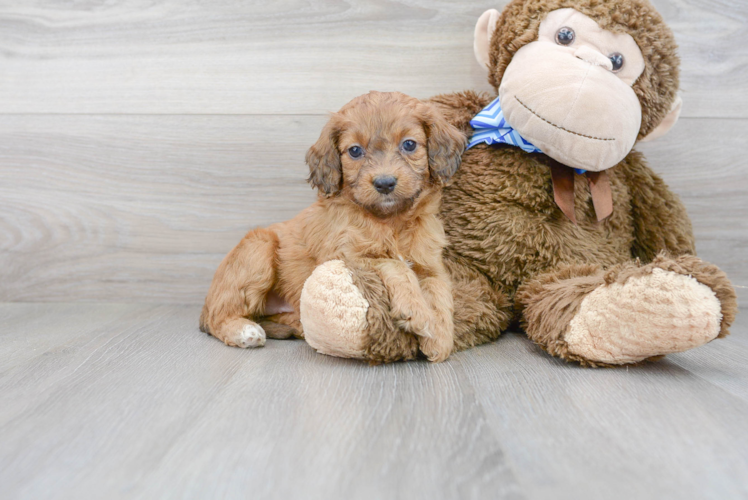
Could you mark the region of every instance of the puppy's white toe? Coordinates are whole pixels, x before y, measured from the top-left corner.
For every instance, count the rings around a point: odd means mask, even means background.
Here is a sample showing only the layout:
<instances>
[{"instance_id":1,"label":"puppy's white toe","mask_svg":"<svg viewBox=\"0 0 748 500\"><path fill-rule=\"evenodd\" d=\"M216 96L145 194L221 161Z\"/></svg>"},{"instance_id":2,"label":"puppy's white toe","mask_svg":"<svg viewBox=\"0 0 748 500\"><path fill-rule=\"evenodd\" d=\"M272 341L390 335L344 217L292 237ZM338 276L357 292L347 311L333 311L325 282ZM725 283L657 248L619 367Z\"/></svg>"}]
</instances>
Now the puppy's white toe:
<instances>
[{"instance_id":1,"label":"puppy's white toe","mask_svg":"<svg viewBox=\"0 0 748 500\"><path fill-rule=\"evenodd\" d=\"M249 324L244 326L237 336L236 344L240 347L244 348L257 347L261 347L265 345L266 339L266 333L258 324Z\"/></svg>"}]
</instances>

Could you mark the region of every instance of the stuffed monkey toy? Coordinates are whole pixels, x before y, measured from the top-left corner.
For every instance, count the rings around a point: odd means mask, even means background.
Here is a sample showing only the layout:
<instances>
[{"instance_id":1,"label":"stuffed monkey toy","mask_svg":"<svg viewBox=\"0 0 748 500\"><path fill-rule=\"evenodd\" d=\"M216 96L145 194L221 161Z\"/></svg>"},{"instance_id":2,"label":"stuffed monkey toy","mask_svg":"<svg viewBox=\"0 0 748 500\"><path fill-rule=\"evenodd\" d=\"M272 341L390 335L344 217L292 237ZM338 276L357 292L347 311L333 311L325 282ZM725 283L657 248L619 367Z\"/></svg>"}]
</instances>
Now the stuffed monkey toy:
<instances>
[{"instance_id":1,"label":"stuffed monkey toy","mask_svg":"<svg viewBox=\"0 0 748 500\"><path fill-rule=\"evenodd\" d=\"M491 9L481 16L476 26L474 47L477 60L488 69L488 79L499 95L483 95L470 91L433 97L432 102L471 140L459 170L443 193L442 218L449 241L444 258L451 275L455 307L455 351L497 339L510 324L519 324L532 341L552 355L590 367L632 364L691 349L726 335L737 311L736 294L724 272L696 257L691 224L682 203L634 148L636 142L660 138L676 123L682 104L678 96L679 64L673 34L648 0L512 0L501 13ZM380 362L417 358L419 345L413 335L397 328L390 317L388 299L378 276L348 268L334 260L319 266L305 284L300 306L306 341L321 353ZM368 307L348 308L348 304L364 304Z\"/></svg>"}]
</instances>

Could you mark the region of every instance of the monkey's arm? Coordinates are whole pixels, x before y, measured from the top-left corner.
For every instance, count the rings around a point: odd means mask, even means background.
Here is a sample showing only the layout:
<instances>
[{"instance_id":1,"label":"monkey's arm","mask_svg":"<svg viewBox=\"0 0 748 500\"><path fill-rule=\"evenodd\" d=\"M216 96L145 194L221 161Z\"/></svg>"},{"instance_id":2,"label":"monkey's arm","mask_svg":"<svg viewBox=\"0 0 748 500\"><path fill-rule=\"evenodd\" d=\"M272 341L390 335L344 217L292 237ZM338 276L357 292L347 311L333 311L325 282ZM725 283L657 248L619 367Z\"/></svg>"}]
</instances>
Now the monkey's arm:
<instances>
[{"instance_id":1,"label":"monkey's arm","mask_svg":"<svg viewBox=\"0 0 748 500\"><path fill-rule=\"evenodd\" d=\"M472 136L473 130L469 124L470 120L491 102L496 97L485 93L477 93L473 91L466 91L447 94L443 94L435 96L429 99L429 102L435 104L448 122L456 127L468 137Z\"/></svg>"},{"instance_id":2,"label":"monkey's arm","mask_svg":"<svg viewBox=\"0 0 748 500\"><path fill-rule=\"evenodd\" d=\"M633 221L635 238L632 247L632 257L641 259L645 263L651 262L662 250L673 256L696 254L691 222L679 197L669 189L662 179L651 170L640 153L633 151L626 159L622 170L631 195L631 210Z\"/></svg>"}]
</instances>

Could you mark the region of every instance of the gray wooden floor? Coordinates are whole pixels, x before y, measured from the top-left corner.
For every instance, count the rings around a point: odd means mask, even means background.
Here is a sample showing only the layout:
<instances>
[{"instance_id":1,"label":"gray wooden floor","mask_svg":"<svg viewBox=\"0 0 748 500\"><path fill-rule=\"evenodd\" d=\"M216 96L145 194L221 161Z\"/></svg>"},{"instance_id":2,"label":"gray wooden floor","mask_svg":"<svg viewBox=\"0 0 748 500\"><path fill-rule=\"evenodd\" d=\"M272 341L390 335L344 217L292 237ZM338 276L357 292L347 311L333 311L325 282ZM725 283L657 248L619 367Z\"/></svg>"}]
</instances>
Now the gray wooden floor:
<instances>
[{"instance_id":1,"label":"gray wooden floor","mask_svg":"<svg viewBox=\"0 0 748 500\"><path fill-rule=\"evenodd\" d=\"M748 499L748 318L741 315L731 337L655 364L620 370L585 370L545 356L522 335L509 334L495 343L461 353L439 366L419 362L376 367L318 355L301 341L271 341L254 352L228 348L196 330L199 306L219 261L250 227L289 219L315 198L305 178L304 153L315 140L329 113L366 90L397 90L419 97L467 89L490 90L472 54L473 23L486 8L501 8L507 0L344 0L224 1L124 0L92 1L0 0L0 499L227 498L389 498L658 499ZM673 131L658 141L637 146L685 203L692 218L700 255L727 270L745 300L748 273L748 3L744 0L652 0L676 33L682 60L683 118Z\"/></svg>"},{"instance_id":2,"label":"gray wooden floor","mask_svg":"<svg viewBox=\"0 0 748 500\"><path fill-rule=\"evenodd\" d=\"M0 481L2 498L219 498L422 499L472 498L581 499L736 499L748 497L748 323L743 316L731 337L657 363L629 369L581 369L546 356L522 335L510 333L495 343L457 354L441 365L416 362L376 366L318 355L302 341L269 341L263 349L243 350L228 347L196 330L198 306L113 304L15 304L0 304Z\"/></svg>"}]
</instances>

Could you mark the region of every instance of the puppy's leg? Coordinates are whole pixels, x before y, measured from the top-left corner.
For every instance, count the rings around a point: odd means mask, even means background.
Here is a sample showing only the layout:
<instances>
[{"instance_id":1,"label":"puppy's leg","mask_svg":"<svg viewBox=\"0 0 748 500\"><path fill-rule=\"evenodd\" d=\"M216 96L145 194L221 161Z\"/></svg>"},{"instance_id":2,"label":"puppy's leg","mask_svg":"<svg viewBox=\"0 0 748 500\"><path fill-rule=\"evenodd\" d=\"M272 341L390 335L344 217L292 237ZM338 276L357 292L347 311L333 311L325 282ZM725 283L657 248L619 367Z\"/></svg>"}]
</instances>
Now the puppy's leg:
<instances>
[{"instance_id":1,"label":"puppy's leg","mask_svg":"<svg viewBox=\"0 0 748 500\"><path fill-rule=\"evenodd\" d=\"M304 338L303 333L303 329L300 321L298 311L291 313L283 313L264 317L259 322L260 326L265 330L267 337L275 339Z\"/></svg>"},{"instance_id":2,"label":"puppy's leg","mask_svg":"<svg viewBox=\"0 0 748 500\"><path fill-rule=\"evenodd\" d=\"M262 315L266 298L274 283L276 275L275 258L279 242L276 233L267 229L257 229L249 232L241 242L226 256L216 272L207 296L200 322L202 330L213 335L228 345L240 347L258 347L264 345L266 336L265 332L259 324L247 318L256 318Z\"/></svg>"},{"instance_id":3,"label":"puppy's leg","mask_svg":"<svg viewBox=\"0 0 748 500\"><path fill-rule=\"evenodd\" d=\"M432 337L435 323L434 313L425 299L416 275L404 262L392 259L375 259L372 266L377 270L390 297L391 312L398 325L404 329L422 337Z\"/></svg>"},{"instance_id":4,"label":"puppy's leg","mask_svg":"<svg viewBox=\"0 0 748 500\"><path fill-rule=\"evenodd\" d=\"M237 317L233 317L225 320L220 324L213 335L225 343L230 346L243 348L260 347L264 346L266 341L266 334L263 328L257 323L245 318Z\"/></svg>"},{"instance_id":5,"label":"puppy's leg","mask_svg":"<svg viewBox=\"0 0 748 500\"><path fill-rule=\"evenodd\" d=\"M425 278L420 281L421 290L426 301L433 312L435 321L431 330L432 337L419 337L420 350L433 362L440 362L446 360L454 348L453 299L450 280L445 270L438 275Z\"/></svg>"}]
</instances>

